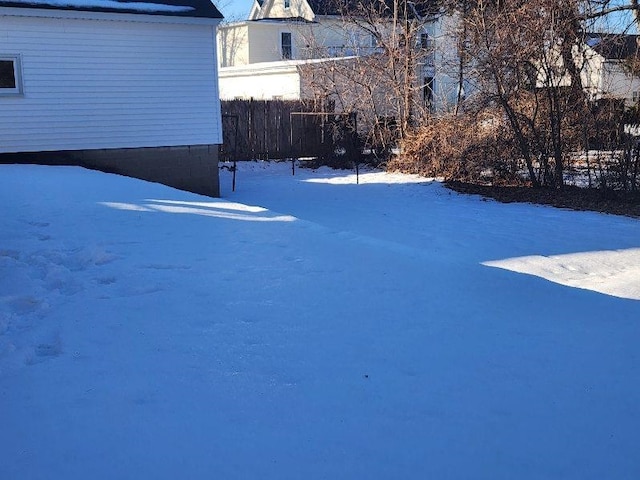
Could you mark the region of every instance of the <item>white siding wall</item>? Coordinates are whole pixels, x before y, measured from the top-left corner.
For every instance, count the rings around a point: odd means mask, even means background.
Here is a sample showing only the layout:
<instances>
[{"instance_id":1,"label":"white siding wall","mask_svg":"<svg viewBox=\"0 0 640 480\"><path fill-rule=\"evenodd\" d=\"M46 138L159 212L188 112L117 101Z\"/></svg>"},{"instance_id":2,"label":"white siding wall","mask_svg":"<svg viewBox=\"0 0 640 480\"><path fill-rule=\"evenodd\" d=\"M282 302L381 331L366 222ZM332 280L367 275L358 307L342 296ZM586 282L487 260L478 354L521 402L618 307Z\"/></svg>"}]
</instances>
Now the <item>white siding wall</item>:
<instances>
[{"instance_id":1,"label":"white siding wall","mask_svg":"<svg viewBox=\"0 0 640 480\"><path fill-rule=\"evenodd\" d=\"M265 21L263 22L247 22L227 25L223 25L218 31L219 57L221 67L231 67L266 62L278 61L282 59L281 44L281 32L292 32L294 44L294 58L297 50L297 35L295 31L295 26L282 22L275 22Z\"/></svg>"},{"instance_id":2,"label":"white siding wall","mask_svg":"<svg viewBox=\"0 0 640 480\"><path fill-rule=\"evenodd\" d=\"M19 53L22 57L24 96L0 97L0 152L38 151L192 145L221 143L220 116L215 51L215 26L72 19L1 16L0 21L0 53Z\"/></svg>"},{"instance_id":3,"label":"white siding wall","mask_svg":"<svg viewBox=\"0 0 640 480\"><path fill-rule=\"evenodd\" d=\"M255 22L250 24L249 37L249 64L255 63L277 61L282 59L281 50L281 32L292 32L291 27L280 22L270 22L266 21L263 23Z\"/></svg>"},{"instance_id":4,"label":"white siding wall","mask_svg":"<svg viewBox=\"0 0 640 480\"><path fill-rule=\"evenodd\" d=\"M295 65L285 66L279 66L264 63L242 67L224 68L220 70L220 95L222 100L229 100L237 98L264 100L274 99L291 100L299 100L301 95L301 81L299 73Z\"/></svg>"},{"instance_id":5,"label":"white siding wall","mask_svg":"<svg viewBox=\"0 0 640 480\"><path fill-rule=\"evenodd\" d=\"M292 33L293 49L293 59L318 58L316 57L351 55L358 51L358 47L364 47L366 52L371 46L371 36L359 30L357 34L350 30L346 30L343 22L330 17L325 17L321 24L307 24L275 21L247 22L221 26L218 35L220 66L225 67L237 66L257 63L278 61L282 59L281 42L281 33L286 32Z\"/></svg>"},{"instance_id":6,"label":"white siding wall","mask_svg":"<svg viewBox=\"0 0 640 480\"><path fill-rule=\"evenodd\" d=\"M299 2L295 2L293 5L293 13L291 7L290 9L284 9L284 0L275 0L271 2L266 2L263 6L261 13L261 18L284 18L292 16L294 12L297 13Z\"/></svg>"},{"instance_id":7,"label":"white siding wall","mask_svg":"<svg viewBox=\"0 0 640 480\"><path fill-rule=\"evenodd\" d=\"M625 99L628 105L634 105L633 92L640 92L640 79L628 73L622 61L613 61L611 62L604 62L602 69L602 83L601 88L602 96L608 98L614 98Z\"/></svg>"},{"instance_id":8,"label":"white siding wall","mask_svg":"<svg viewBox=\"0 0 640 480\"><path fill-rule=\"evenodd\" d=\"M359 53L369 53L372 46L372 38L369 33L353 25L346 23L338 17L324 16L318 16L319 23L308 25L303 24L297 30L298 41L301 46L301 52L308 46L311 56L307 55L308 58L314 58L314 56L346 56L355 55Z\"/></svg>"},{"instance_id":9,"label":"white siding wall","mask_svg":"<svg viewBox=\"0 0 640 480\"><path fill-rule=\"evenodd\" d=\"M222 67L228 67L241 65L245 65L249 63L249 26L245 23L237 23L239 24L222 25L218 30L218 51L219 65Z\"/></svg>"},{"instance_id":10,"label":"white siding wall","mask_svg":"<svg viewBox=\"0 0 640 480\"><path fill-rule=\"evenodd\" d=\"M604 58L589 48L584 52L579 52L577 48L574 48L574 56L580 61L579 65L581 76L581 80L585 89L589 94L591 99L594 100L602 97L602 93L604 88L603 82L604 64ZM565 82L568 86L570 83L570 77Z\"/></svg>"},{"instance_id":11,"label":"white siding wall","mask_svg":"<svg viewBox=\"0 0 640 480\"><path fill-rule=\"evenodd\" d=\"M435 41L434 67L425 69L425 76L433 76L435 80L434 107L437 112L451 111L455 106L457 100L459 85L458 73L459 61L456 38L457 37L460 18L456 15L440 17L434 24L430 25L427 32ZM472 85L468 83L462 86L464 93L467 98L474 93Z\"/></svg>"}]
</instances>

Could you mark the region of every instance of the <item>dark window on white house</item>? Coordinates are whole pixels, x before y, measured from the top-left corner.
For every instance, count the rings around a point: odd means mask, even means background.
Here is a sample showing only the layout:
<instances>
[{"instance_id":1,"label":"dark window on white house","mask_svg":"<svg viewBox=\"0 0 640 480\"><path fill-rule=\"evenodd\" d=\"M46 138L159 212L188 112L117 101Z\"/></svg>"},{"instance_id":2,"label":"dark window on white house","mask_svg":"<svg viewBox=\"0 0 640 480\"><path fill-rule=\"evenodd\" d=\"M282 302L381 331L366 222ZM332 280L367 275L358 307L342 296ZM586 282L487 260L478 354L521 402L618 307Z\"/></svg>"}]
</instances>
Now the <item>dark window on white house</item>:
<instances>
[{"instance_id":1,"label":"dark window on white house","mask_svg":"<svg viewBox=\"0 0 640 480\"><path fill-rule=\"evenodd\" d=\"M433 66L435 61L435 56L434 43L433 39L429 34L425 33L420 33L418 41L419 46L424 52L423 56L425 65Z\"/></svg>"},{"instance_id":2,"label":"dark window on white house","mask_svg":"<svg viewBox=\"0 0 640 480\"><path fill-rule=\"evenodd\" d=\"M13 95L22 93L21 68L19 55L0 55L0 95Z\"/></svg>"},{"instance_id":3,"label":"dark window on white house","mask_svg":"<svg viewBox=\"0 0 640 480\"><path fill-rule=\"evenodd\" d=\"M286 9L290 8L290 0L284 0L284 8Z\"/></svg>"},{"instance_id":4,"label":"dark window on white house","mask_svg":"<svg viewBox=\"0 0 640 480\"><path fill-rule=\"evenodd\" d=\"M281 32L281 53L283 59L292 59L292 34L289 32Z\"/></svg>"},{"instance_id":5,"label":"dark window on white house","mask_svg":"<svg viewBox=\"0 0 640 480\"><path fill-rule=\"evenodd\" d=\"M424 33L420 34L420 47L424 49L428 49L432 47L431 39L430 38L428 34Z\"/></svg>"},{"instance_id":6,"label":"dark window on white house","mask_svg":"<svg viewBox=\"0 0 640 480\"><path fill-rule=\"evenodd\" d=\"M425 106L431 110L433 109L434 105L434 96L435 82L433 77L425 77L423 87L423 98Z\"/></svg>"}]
</instances>

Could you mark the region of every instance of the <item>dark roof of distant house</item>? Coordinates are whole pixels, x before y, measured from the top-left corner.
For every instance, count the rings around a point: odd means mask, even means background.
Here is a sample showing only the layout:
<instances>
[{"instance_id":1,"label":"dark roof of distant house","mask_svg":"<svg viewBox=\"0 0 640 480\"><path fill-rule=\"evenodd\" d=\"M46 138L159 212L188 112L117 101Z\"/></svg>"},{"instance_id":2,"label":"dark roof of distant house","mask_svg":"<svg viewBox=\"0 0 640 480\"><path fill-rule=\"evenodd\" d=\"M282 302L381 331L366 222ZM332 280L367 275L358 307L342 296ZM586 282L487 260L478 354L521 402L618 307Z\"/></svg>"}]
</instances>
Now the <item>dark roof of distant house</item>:
<instances>
[{"instance_id":1,"label":"dark roof of distant house","mask_svg":"<svg viewBox=\"0 0 640 480\"><path fill-rule=\"evenodd\" d=\"M640 36L636 35L623 35L603 33L587 33L586 43L598 53L607 59L614 59L621 60L637 56L639 47L638 42Z\"/></svg>"},{"instance_id":2,"label":"dark roof of distant house","mask_svg":"<svg viewBox=\"0 0 640 480\"><path fill-rule=\"evenodd\" d=\"M147 0L143 1L97 0L0 0L0 8L5 7L39 9L93 12L138 14L205 18L220 19L224 17L210 0Z\"/></svg>"},{"instance_id":3,"label":"dark roof of distant house","mask_svg":"<svg viewBox=\"0 0 640 480\"><path fill-rule=\"evenodd\" d=\"M331 15L354 14L374 8L378 11L383 12L391 16L393 12L394 0L308 0L309 5L316 15ZM399 16L403 16L403 5L407 5L408 9L407 13L410 18L414 18L419 17L423 18L432 16L438 13L440 9L438 0L416 0L412 2L398 2L398 6L400 10Z\"/></svg>"}]
</instances>

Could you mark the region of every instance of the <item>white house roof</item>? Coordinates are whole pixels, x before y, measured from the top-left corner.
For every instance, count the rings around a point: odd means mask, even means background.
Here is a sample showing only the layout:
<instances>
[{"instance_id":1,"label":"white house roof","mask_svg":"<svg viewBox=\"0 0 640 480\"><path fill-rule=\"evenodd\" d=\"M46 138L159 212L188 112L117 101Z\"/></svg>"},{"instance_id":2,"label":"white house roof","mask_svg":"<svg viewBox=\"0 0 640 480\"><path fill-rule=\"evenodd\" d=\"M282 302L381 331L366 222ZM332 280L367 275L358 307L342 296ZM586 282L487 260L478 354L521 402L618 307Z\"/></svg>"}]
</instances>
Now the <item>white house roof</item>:
<instances>
[{"instance_id":1,"label":"white house roof","mask_svg":"<svg viewBox=\"0 0 640 480\"><path fill-rule=\"evenodd\" d=\"M208 18L223 18L221 13L210 0L152 0L148 1L92 0L0 0L0 7L62 10L95 12L140 14Z\"/></svg>"},{"instance_id":2,"label":"white house roof","mask_svg":"<svg viewBox=\"0 0 640 480\"><path fill-rule=\"evenodd\" d=\"M223 67L219 68L220 77L230 77L239 74L247 74L252 73L259 74L280 73L284 71L297 71L297 68L301 66L310 65L333 62L341 62L359 58L355 56L348 56L345 57L309 59L289 60L284 60L265 62L261 62L244 65L240 65L228 67Z\"/></svg>"}]
</instances>

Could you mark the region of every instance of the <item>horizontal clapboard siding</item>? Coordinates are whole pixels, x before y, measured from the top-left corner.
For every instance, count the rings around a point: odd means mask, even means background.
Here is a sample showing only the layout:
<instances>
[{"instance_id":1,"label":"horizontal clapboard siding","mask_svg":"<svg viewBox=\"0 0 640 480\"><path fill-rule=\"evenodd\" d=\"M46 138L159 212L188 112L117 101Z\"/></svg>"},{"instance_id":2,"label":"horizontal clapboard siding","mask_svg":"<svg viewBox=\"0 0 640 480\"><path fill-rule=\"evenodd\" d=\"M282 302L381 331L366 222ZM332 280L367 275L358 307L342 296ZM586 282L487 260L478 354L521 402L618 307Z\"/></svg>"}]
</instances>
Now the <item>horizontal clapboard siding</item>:
<instances>
[{"instance_id":1,"label":"horizontal clapboard siding","mask_svg":"<svg viewBox=\"0 0 640 480\"><path fill-rule=\"evenodd\" d=\"M54 18L0 16L0 54L20 54L22 61L24 96L0 96L0 152L21 152L220 144L221 140L220 111L215 56L215 27L211 25L174 24Z\"/></svg>"}]
</instances>

